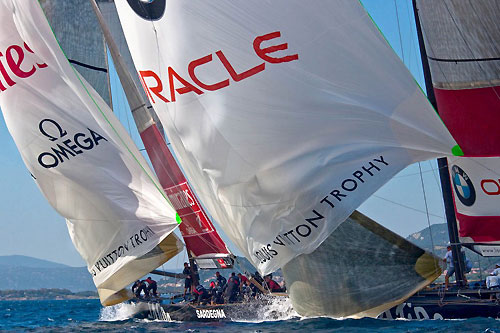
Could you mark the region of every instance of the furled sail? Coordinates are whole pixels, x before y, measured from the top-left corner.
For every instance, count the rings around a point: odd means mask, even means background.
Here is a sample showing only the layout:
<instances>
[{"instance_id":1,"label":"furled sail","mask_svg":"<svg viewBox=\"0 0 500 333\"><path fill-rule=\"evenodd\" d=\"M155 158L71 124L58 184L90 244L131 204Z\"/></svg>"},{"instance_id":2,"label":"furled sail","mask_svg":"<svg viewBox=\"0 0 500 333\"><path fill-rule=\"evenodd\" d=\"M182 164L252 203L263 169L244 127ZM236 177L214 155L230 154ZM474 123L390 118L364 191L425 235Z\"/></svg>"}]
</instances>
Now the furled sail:
<instances>
[{"instance_id":1,"label":"furled sail","mask_svg":"<svg viewBox=\"0 0 500 333\"><path fill-rule=\"evenodd\" d=\"M200 268L230 268L232 264L231 254L217 232L184 176L175 159L168 148L164 138L157 126L157 121L153 119L149 104L135 83L135 79L139 80L135 70L129 71L134 66L118 19L118 15L112 2L101 2L99 7L104 9L107 18L104 22L104 17L99 10L95 12L101 25L117 70L134 117L136 124L149 157L161 184L182 222L179 228L184 239L189 256L194 259ZM109 29L105 21L113 25L113 30ZM96 2L93 7L97 9Z\"/></svg>"},{"instance_id":2,"label":"furled sail","mask_svg":"<svg viewBox=\"0 0 500 333\"><path fill-rule=\"evenodd\" d=\"M259 1L225 0L214 2L201 1L157 0L146 2L138 0L118 0L116 5L133 59L154 108L157 112L186 175L208 211L242 252L263 273L272 272L300 254L313 252L364 200L404 167L416 161L454 152L460 155L461 151L407 70L386 42L359 2L350 0L305 2L297 0Z\"/></svg>"},{"instance_id":3,"label":"furled sail","mask_svg":"<svg viewBox=\"0 0 500 333\"><path fill-rule=\"evenodd\" d=\"M431 73L433 86L440 115L448 128L462 148L471 156L499 156L500 127L498 121L500 110L500 3L496 1L444 1L418 0L417 2ZM497 201L500 194L500 162L498 158L450 158L449 163L452 180L460 240L464 243L474 243L477 251L485 255L500 255L500 218ZM499 244L487 247L481 244Z\"/></svg>"},{"instance_id":4,"label":"furled sail","mask_svg":"<svg viewBox=\"0 0 500 333\"><path fill-rule=\"evenodd\" d=\"M0 1L0 18L3 25L0 40L0 51L6 56L1 59L0 73L0 105L8 128L15 141L25 163L40 189L50 203L59 213L67 218L67 224L73 243L84 259L97 287L102 304L111 305L125 300L129 295L122 289L138 278L154 269L179 252L183 245L172 232L177 225L174 211L142 156L124 129L103 100L82 77L72 67L61 51L39 4L31 0Z\"/></svg>"},{"instance_id":5,"label":"furled sail","mask_svg":"<svg viewBox=\"0 0 500 333\"><path fill-rule=\"evenodd\" d=\"M303 254L293 259L283 267L283 272L293 306L298 313L308 316L359 317L375 317L404 300L436 279L441 273L439 259L421 249L360 213L356 211L343 223L311 254Z\"/></svg>"}]
</instances>

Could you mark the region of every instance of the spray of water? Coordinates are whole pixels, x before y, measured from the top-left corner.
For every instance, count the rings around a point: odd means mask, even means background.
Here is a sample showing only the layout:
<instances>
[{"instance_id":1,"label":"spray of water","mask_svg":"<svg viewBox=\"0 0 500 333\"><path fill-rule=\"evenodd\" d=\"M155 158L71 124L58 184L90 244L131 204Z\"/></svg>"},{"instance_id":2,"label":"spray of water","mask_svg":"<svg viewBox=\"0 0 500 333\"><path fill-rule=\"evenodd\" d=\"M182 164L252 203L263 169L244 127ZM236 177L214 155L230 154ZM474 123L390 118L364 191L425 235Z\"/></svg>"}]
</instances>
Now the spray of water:
<instances>
[{"instance_id":1,"label":"spray of water","mask_svg":"<svg viewBox=\"0 0 500 333\"><path fill-rule=\"evenodd\" d=\"M149 311L151 315L153 320L164 321L171 322L172 320L169 315L170 314L166 313L159 303L148 303L149 309Z\"/></svg>"},{"instance_id":2,"label":"spray of water","mask_svg":"<svg viewBox=\"0 0 500 333\"><path fill-rule=\"evenodd\" d=\"M101 309L99 320L102 321L120 321L127 320L133 317L139 310L137 304L131 303L122 303L112 306L105 307Z\"/></svg>"},{"instance_id":3,"label":"spray of water","mask_svg":"<svg viewBox=\"0 0 500 333\"><path fill-rule=\"evenodd\" d=\"M239 319L232 319L235 321L242 322L246 322L259 323L267 321L288 320L294 318L300 318L300 315L296 313L292 306L291 300L287 297L266 296L262 296L262 297L257 314L258 319L246 319L244 315Z\"/></svg>"},{"instance_id":4,"label":"spray of water","mask_svg":"<svg viewBox=\"0 0 500 333\"><path fill-rule=\"evenodd\" d=\"M292 318L296 318L300 317L297 313L293 308L291 300L287 297L270 297L268 304L262 307L260 311L260 316L264 321L273 320L287 320Z\"/></svg>"}]
</instances>

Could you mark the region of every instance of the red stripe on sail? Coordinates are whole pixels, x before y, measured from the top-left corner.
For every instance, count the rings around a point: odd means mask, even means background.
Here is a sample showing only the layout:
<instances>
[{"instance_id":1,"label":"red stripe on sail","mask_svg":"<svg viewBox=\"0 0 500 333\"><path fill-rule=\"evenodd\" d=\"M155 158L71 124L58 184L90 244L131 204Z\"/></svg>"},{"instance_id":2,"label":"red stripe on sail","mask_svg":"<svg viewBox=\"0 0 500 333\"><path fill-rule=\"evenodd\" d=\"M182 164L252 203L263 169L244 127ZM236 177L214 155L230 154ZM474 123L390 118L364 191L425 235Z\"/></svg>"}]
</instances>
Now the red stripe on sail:
<instances>
[{"instance_id":1,"label":"red stripe on sail","mask_svg":"<svg viewBox=\"0 0 500 333\"><path fill-rule=\"evenodd\" d=\"M499 119L500 111L500 86L482 88L454 90L447 90L434 88L435 94L440 116L447 127L464 152L466 156L500 156L500 123Z\"/></svg>"},{"instance_id":2,"label":"red stripe on sail","mask_svg":"<svg viewBox=\"0 0 500 333\"><path fill-rule=\"evenodd\" d=\"M459 225L459 237L468 237L472 238L476 242L489 242L500 241L500 216L468 216L457 212L457 218Z\"/></svg>"},{"instance_id":3,"label":"red stripe on sail","mask_svg":"<svg viewBox=\"0 0 500 333\"><path fill-rule=\"evenodd\" d=\"M213 226L207 215L186 180L175 159L168 148L163 138L156 125L154 124L141 133L141 137L156 174L170 201L181 218L182 222L179 227L188 251L195 257L207 254L228 254L229 252L225 244Z\"/></svg>"}]
</instances>

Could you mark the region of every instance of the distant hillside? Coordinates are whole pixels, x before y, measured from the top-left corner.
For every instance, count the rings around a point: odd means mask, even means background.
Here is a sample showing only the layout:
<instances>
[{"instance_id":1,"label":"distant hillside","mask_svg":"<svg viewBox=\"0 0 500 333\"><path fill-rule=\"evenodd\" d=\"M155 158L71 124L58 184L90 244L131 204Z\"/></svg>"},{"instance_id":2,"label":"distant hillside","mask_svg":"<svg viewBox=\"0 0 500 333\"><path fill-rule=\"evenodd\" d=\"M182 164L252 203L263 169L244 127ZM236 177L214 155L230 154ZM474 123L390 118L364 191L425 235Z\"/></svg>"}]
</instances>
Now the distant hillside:
<instances>
[{"instance_id":1,"label":"distant hillside","mask_svg":"<svg viewBox=\"0 0 500 333\"><path fill-rule=\"evenodd\" d=\"M407 239L417 246L430 252L434 252L438 256L443 258L446 253L446 248L449 241L448 231L446 222L442 224L437 224L431 225L431 230L429 227L426 228L418 232L414 233L407 237ZM434 249L432 249L432 243L434 243ZM432 229L432 239L430 230L431 231Z\"/></svg>"},{"instance_id":2,"label":"distant hillside","mask_svg":"<svg viewBox=\"0 0 500 333\"><path fill-rule=\"evenodd\" d=\"M31 257L19 255L11 255L9 256L0 256L0 266L4 265L9 266L23 267L40 268L60 268L69 267L69 266L62 264L49 261L41 259Z\"/></svg>"},{"instance_id":3,"label":"distant hillside","mask_svg":"<svg viewBox=\"0 0 500 333\"><path fill-rule=\"evenodd\" d=\"M67 289L72 292L91 291L96 290L90 275L85 267L71 267L61 264L25 256L16 256L0 256L0 290L52 289L51 288ZM238 256L234 269L224 270L219 270L223 276L228 277L231 272L242 273L254 273L255 269L246 258ZM157 276L154 278L167 288L176 291L183 289L183 280L178 280L171 278L161 278ZM200 279L206 285L211 279L215 279L215 274L216 270L204 270L200 272ZM281 274L279 270L274 276L280 281Z\"/></svg>"},{"instance_id":4,"label":"distant hillside","mask_svg":"<svg viewBox=\"0 0 500 333\"><path fill-rule=\"evenodd\" d=\"M29 290L0 290L0 300L33 300L56 299L94 299L98 297L97 292L95 291L88 291L78 292L74 293L66 289L43 289Z\"/></svg>"},{"instance_id":5,"label":"distant hillside","mask_svg":"<svg viewBox=\"0 0 500 333\"><path fill-rule=\"evenodd\" d=\"M71 290L72 292L89 291L93 291L96 289L90 275L85 267L70 267L65 265L31 257L14 255L15 256L0 256L0 290L20 290L29 289L58 288Z\"/></svg>"},{"instance_id":6,"label":"distant hillside","mask_svg":"<svg viewBox=\"0 0 500 333\"><path fill-rule=\"evenodd\" d=\"M443 258L447 250L446 248L449 241L447 223L437 224L431 225L431 229L426 228L407 237L407 239L416 245L430 252L433 252L437 257ZM466 248L466 257L473 262L473 268L477 268L477 276L480 277L481 273L483 278L489 271L494 268L495 263L500 261L500 258L485 258ZM434 249L432 249L432 243L434 243ZM432 242L430 230L431 231L432 229Z\"/></svg>"}]
</instances>

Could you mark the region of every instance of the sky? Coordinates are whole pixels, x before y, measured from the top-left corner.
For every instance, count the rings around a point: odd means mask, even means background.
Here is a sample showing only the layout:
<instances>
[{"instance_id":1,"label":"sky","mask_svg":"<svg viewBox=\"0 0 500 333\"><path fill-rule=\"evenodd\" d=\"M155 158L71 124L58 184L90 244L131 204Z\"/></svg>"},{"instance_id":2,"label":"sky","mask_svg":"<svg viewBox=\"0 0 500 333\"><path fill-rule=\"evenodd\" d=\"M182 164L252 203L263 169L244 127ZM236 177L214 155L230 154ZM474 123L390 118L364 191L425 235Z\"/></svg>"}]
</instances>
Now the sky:
<instances>
[{"instance_id":1,"label":"sky","mask_svg":"<svg viewBox=\"0 0 500 333\"><path fill-rule=\"evenodd\" d=\"M25 255L74 266L86 266L84 262L73 246L67 230L65 220L54 211L41 194L26 168L2 118L0 122L0 190L0 255ZM436 162L431 161L413 165L404 170L362 205L359 210L374 219L379 223L404 237L427 227L429 223L445 223ZM423 86L423 76L421 70L417 39L414 26L413 13L410 0L362 0L363 4L395 51L402 59L414 76L417 82ZM111 79L115 112L139 147L143 147L129 113L127 105L116 77ZM181 267L186 258L185 251L166 264L164 269L172 269ZM221 231L222 236L234 253L240 253ZM426 210L423 187L425 188L429 219ZM396 7L399 19L396 19Z\"/></svg>"}]
</instances>

